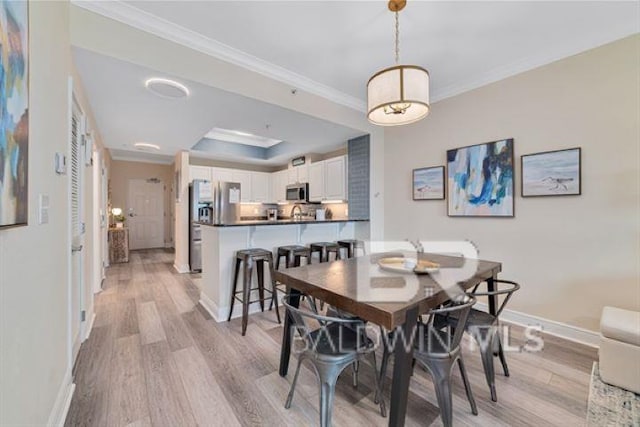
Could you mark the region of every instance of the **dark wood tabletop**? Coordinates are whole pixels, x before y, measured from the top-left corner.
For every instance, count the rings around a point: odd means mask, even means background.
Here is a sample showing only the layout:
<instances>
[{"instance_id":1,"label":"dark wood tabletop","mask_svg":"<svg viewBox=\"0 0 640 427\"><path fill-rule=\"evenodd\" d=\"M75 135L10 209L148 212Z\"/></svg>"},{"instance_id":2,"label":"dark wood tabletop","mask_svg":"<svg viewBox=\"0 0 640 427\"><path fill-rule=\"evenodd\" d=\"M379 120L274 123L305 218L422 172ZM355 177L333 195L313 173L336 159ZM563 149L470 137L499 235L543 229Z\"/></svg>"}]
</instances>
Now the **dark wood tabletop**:
<instances>
[{"instance_id":1,"label":"dark wood tabletop","mask_svg":"<svg viewBox=\"0 0 640 427\"><path fill-rule=\"evenodd\" d=\"M400 252L381 253L328 263L318 263L275 272L275 279L285 285L385 328L392 329L403 324L406 319L406 310L417 305L419 313L423 313L483 281L496 276L501 270L501 263L481 260L471 260L459 257L433 254L420 254L421 258L440 264L440 272L422 275L397 273L381 270L377 263L380 258L399 256L416 257L416 253Z\"/></svg>"}]
</instances>

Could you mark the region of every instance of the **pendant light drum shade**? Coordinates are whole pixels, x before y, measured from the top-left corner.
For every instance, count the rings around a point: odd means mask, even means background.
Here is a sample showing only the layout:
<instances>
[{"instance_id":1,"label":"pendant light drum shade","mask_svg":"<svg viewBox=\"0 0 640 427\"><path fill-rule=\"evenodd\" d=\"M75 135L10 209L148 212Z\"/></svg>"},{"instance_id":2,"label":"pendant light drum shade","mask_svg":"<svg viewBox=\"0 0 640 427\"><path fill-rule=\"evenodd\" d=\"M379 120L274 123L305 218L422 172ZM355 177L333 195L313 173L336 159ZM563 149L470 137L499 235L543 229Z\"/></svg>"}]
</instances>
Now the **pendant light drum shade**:
<instances>
[{"instance_id":1,"label":"pendant light drum shade","mask_svg":"<svg viewBox=\"0 0 640 427\"><path fill-rule=\"evenodd\" d=\"M428 115L430 110L429 101L429 74L426 69L411 65L398 65L381 70L370 78L367 85L368 104L367 113L368 120L376 125L389 126L409 124L417 121Z\"/></svg>"}]
</instances>

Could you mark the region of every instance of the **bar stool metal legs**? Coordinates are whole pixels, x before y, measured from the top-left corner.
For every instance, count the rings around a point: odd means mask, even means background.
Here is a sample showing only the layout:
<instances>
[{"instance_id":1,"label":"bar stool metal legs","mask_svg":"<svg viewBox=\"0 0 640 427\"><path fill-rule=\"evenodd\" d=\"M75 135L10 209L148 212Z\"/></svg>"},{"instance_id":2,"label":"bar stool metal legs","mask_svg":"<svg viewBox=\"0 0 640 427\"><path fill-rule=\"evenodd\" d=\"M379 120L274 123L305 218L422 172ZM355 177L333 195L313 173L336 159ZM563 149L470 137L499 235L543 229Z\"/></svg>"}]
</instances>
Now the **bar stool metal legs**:
<instances>
[{"instance_id":1,"label":"bar stool metal legs","mask_svg":"<svg viewBox=\"0 0 640 427\"><path fill-rule=\"evenodd\" d=\"M281 321L278 309L278 304L275 285L273 258L271 252L263 249L248 249L239 251L236 254L235 270L233 280L229 313L227 321L230 321L233 313L234 304L236 299L243 303L242 312L242 335L245 335L248 323L249 305L256 302L260 303L261 310L264 311L265 290L271 294L271 304L275 306L277 320L279 324ZM268 264L272 285L271 289L266 289L264 285L264 263ZM256 264L258 280L258 284L257 288L252 288L251 284L254 264ZM243 268L242 290L237 290L237 282L240 271L241 263ZM258 290L259 299L250 301L251 292ZM238 294L242 294L242 298L238 298Z\"/></svg>"}]
</instances>

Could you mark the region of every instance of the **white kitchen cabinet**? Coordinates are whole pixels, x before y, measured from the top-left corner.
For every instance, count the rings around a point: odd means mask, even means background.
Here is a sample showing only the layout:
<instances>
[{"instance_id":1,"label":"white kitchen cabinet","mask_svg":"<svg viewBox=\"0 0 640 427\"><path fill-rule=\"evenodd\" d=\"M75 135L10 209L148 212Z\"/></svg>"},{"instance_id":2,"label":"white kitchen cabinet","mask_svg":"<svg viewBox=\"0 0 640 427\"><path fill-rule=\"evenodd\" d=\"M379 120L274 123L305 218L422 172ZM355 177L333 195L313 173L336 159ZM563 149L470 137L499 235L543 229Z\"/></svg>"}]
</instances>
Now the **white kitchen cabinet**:
<instances>
[{"instance_id":1,"label":"white kitchen cabinet","mask_svg":"<svg viewBox=\"0 0 640 427\"><path fill-rule=\"evenodd\" d=\"M287 178L288 184L304 183L308 182L308 170L309 166L305 164L306 165L298 166L287 169Z\"/></svg>"},{"instance_id":2,"label":"white kitchen cabinet","mask_svg":"<svg viewBox=\"0 0 640 427\"><path fill-rule=\"evenodd\" d=\"M308 169L309 197L309 201L319 202L327 200L347 200L347 167L346 156L340 156L311 164Z\"/></svg>"},{"instance_id":3,"label":"white kitchen cabinet","mask_svg":"<svg viewBox=\"0 0 640 427\"><path fill-rule=\"evenodd\" d=\"M281 202L286 202L286 187L288 183L288 170L282 170L271 174L272 182L272 192L271 196L272 202L276 203Z\"/></svg>"},{"instance_id":4,"label":"white kitchen cabinet","mask_svg":"<svg viewBox=\"0 0 640 427\"><path fill-rule=\"evenodd\" d=\"M347 200L347 167L346 156L335 157L324 161L325 165L325 182L324 195L326 200Z\"/></svg>"},{"instance_id":5,"label":"white kitchen cabinet","mask_svg":"<svg viewBox=\"0 0 640 427\"><path fill-rule=\"evenodd\" d=\"M189 170L190 174L189 181L191 182L194 180L204 180L211 181L211 167L190 165Z\"/></svg>"},{"instance_id":6,"label":"white kitchen cabinet","mask_svg":"<svg viewBox=\"0 0 640 427\"><path fill-rule=\"evenodd\" d=\"M233 169L228 169L215 167L210 169L212 169L212 181L233 182Z\"/></svg>"},{"instance_id":7,"label":"white kitchen cabinet","mask_svg":"<svg viewBox=\"0 0 640 427\"><path fill-rule=\"evenodd\" d=\"M322 201L326 197L324 196L325 190L325 161L321 161L319 162L315 162L309 165L308 171L309 193L309 200L312 201L318 202Z\"/></svg>"},{"instance_id":8,"label":"white kitchen cabinet","mask_svg":"<svg viewBox=\"0 0 640 427\"><path fill-rule=\"evenodd\" d=\"M241 203L247 203L251 202L252 194L252 172L248 171L240 170L233 170L231 182L235 182L240 183L241 187Z\"/></svg>"},{"instance_id":9,"label":"white kitchen cabinet","mask_svg":"<svg viewBox=\"0 0 640 427\"><path fill-rule=\"evenodd\" d=\"M250 198L251 202L255 202L266 203L271 202L270 194L271 188L271 174L262 172L251 172L251 193L252 193Z\"/></svg>"}]
</instances>

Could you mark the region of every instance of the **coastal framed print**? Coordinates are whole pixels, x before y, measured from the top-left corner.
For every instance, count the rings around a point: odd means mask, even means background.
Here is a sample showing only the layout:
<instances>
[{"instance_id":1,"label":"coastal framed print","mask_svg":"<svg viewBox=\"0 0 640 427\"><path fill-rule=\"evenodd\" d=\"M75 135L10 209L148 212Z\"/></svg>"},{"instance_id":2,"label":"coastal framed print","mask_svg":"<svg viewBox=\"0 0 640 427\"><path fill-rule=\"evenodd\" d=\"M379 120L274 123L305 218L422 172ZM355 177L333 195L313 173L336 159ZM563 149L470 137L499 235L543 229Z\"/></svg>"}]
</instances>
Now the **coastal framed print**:
<instances>
[{"instance_id":1,"label":"coastal framed print","mask_svg":"<svg viewBox=\"0 0 640 427\"><path fill-rule=\"evenodd\" d=\"M439 166L435 167L429 167L414 169L412 173L412 186L413 200L443 200L445 197L445 170L444 166Z\"/></svg>"},{"instance_id":2,"label":"coastal framed print","mask_svg":"<svg viewBox=\"0 0 640 427\"><path fill-rule=\"evenodd\" d=\"M513 139L504 139L496 141L448 150L447 159L448 215L452 217L514 217L514 158Z\"/></svg>"},{"instance_id":3,"label":"coastal framed print","mask_svg":"<svg viewBox=\"0 0 640 427\"><path fill-rule=\"evenodd\" d=\"M2 123L0 135L0 228L28 224L28 153L29 131L28 121L29 101L29 85L28 2L0 0L0 43L3 47L0 51L0 74L1 78L0 103L0 123Z\"/></svg>"},{"instance_id":4,"label":"coastal framed print","mask_svg":"<svg viewBox=\"0 0 640 427\"><path fill-rule=\"evenodd\" d=\"M521 156L521 191L522 197L581 195L581 148L571 148L530 154Z\"/></svg>"}]
</instances>

